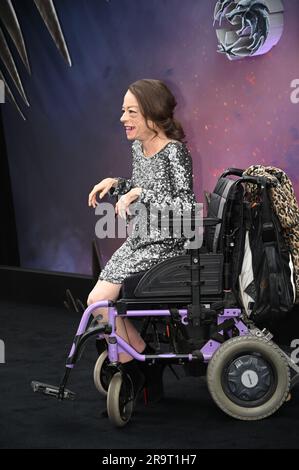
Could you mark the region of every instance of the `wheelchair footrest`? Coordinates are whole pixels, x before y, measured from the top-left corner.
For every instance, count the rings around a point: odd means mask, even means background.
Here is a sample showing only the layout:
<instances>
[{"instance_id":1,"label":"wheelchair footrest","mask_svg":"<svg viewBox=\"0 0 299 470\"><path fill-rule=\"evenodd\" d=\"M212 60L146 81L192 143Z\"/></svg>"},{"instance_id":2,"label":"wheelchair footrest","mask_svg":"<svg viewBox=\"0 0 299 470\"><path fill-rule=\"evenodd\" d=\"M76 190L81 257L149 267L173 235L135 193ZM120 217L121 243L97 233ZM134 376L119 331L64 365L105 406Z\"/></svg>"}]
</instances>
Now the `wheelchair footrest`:
<instances>
[{"instance_id":1,"label":"wheelchair footrest","mask_svg":"<svg viewBox=\"0 0 299 470\"><path fill-rule=\"evenodd\" d=\"M31 381L31 386L34 392L42 393L42 394L50 396L54 398L62 400L65 399L74 400L75 398L75 393L67 389L61 389L60 387L34 381L32 383Z\"/></svg>"}]
</instances>

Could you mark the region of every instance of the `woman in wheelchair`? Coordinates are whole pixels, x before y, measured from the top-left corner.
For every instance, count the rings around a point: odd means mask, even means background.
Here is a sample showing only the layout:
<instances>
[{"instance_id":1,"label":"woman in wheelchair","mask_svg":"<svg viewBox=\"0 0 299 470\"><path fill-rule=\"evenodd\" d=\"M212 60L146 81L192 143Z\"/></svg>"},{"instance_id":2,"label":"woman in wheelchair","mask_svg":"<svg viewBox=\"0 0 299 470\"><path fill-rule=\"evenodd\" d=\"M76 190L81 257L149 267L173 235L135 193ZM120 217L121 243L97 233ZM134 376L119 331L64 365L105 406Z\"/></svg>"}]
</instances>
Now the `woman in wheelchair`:
<instances>
[{"instance_id":1,"label":"woman in wheelchair","mask_svg":"<svg viewBox=\"0 0 299 470\"><path fill-rule=\"evenodd\" d=\"M106 193L120 197L115 207L116 214L125 219L130 213L129 207L134 202L140 202L148 208L152 205L160 207L171 204L191 207L195 202L192 184L192 160L183 140L185 135L181 125L173 117L176 102L174 97L165 84L157 80L139 80L130 86L124 98L121 120L128 140L133 142L132 147L133 168L132 179L128 180L121 178L106 178L94 187L89 196L89 205L93 207L97 205L96 197L98 193L101 200ZM161 230L152 228L151 235L138 235L132 234L114 254L101 273L98 281L88 298L88 305L106 299L117 301L124 280L133 274L147 270L159 262L184 253L184 240L164 236ZM142 354L147 346L128 319L116 318L117 333L138 352ZM129 372L133 380L136 394L143 382L140 367L137 367L138 362L126 353L120 353L119 360ZM108 322L108 309L98 309L93 315L102 315L102 321ZM143 222L141 218L135 224L135 228Z\"/></svg>"},{"instance_id":2,"label":"woman in wheelchair","mask_svg":"<svg viewBox=\"0 0 299 470\"><path fill-rule=\"evenodd\" d=\"M102 199L105 194L120 196L114 210L123 218L131 219L134 203L142 203L146 210L136 214L134 229L120 248L115 252L102 271L98 281L88 298L88 306L83 314L68 357L64 376L59 387L32 381L33 390L60 399L73 399L74 395L66 386L71 371L79 359L88 339L92 337L108 342L98 358L94 370L94 382L97 389L107 400L107 412L110 419L116 426L123 426L130 420L137 394L144 386L159 385L161 396L163 366L174 364L183 365L187 374L195 376L206 374L209 391L216 405L233 418L245 420L257 420L265 418L277 411L288 398L290 389L299 381L299 370L289 354L272 341L273 335L267 330L276 320L281 320L294 304L296 296L291 253L286 244L278 218L273 212L270 199L275 182L259 175L247 175L241 169L228 169L221 175L209 200L207 215L203 220L204 246L191 244L192 236L178 236L162 223L151 224L148 234L148 212L153 208L159 212L170 206L174 214L190 213L196 206L192 185L192 160L184 141L184 133L181 126L173 117L175 98L162 82L154 80L141 80L132 84L124 97L122 121L128 140L132 141L133 170L131 179L107 178L95 186L89 196L89 205L95 208L97 195ZM140 317L144 321L140 335L128 319ZM253 201L248 200L248 185L255 188Z\"/></svg>"}]
</instances>

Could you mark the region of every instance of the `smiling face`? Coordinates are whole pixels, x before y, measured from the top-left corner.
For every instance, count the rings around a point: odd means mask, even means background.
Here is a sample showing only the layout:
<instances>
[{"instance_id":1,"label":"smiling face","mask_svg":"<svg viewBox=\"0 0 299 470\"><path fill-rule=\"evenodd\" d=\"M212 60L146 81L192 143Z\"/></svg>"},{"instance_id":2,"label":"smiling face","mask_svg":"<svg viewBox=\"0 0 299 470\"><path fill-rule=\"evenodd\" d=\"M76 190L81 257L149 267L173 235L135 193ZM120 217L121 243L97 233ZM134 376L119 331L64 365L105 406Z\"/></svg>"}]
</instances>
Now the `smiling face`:
<instances>
[{"instance_id":1,"label":"smiling face","mask_svg":"<svg viewBox=\"0 0 299 470\"><path fill-rule=\"evenodd\" d=\"M148 127L146 121L141 111L140 106L136 98L133 93L128 90L125 96L122 109L123 113L120 120L124 126L126 131L127 139L130 140L138 140L143 141L147 140L156 135L152 129L154 126L153 122L148 120Z\"/></svg>"}]
</instances>

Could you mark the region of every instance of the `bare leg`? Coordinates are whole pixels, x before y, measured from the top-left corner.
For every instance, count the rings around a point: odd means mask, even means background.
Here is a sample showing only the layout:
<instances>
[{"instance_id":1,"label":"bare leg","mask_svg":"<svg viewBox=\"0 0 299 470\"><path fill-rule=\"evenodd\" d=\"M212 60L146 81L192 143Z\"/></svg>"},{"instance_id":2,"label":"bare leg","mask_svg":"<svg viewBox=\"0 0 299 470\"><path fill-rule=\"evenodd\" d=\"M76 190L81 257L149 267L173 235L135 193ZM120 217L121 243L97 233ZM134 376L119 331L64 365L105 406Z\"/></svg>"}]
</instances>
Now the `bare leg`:
<instances>
[{"instance_id":1,"label":"bare leg","mask_svg":"<svg viewBox=\"0 0 299 470\"><path fill-rule=\"evenodd\" d=\"M89 295L87 302L88 306L96 302L103 300L117 301L122 284L116 284L105 281L99 280ZM139 352L143 351L145 347L145 344L138 332L130 322L126 318L126 324L122 318L118 317L116 320L116 328L117 334ZM108 322L108 308L98 308L92 313L95 317L100 314L103 316L102 322ZM132 356L126 353L120 353L119 357L121 364L132 360Z\"/></svg>"},{"instance_id":2,"label":"bare leg","mask_svg":"<svg viewBox=\"0 0 299 470\"><path fill-rule=\"evenodd\" d=\"M144 351L146 345L144 341L141 337L139 333L134 326L130 321L128 318L124 318L123 320L129 340L131 345L135 345L134 348L140 353Z\"/></svg>"}]
</instances>

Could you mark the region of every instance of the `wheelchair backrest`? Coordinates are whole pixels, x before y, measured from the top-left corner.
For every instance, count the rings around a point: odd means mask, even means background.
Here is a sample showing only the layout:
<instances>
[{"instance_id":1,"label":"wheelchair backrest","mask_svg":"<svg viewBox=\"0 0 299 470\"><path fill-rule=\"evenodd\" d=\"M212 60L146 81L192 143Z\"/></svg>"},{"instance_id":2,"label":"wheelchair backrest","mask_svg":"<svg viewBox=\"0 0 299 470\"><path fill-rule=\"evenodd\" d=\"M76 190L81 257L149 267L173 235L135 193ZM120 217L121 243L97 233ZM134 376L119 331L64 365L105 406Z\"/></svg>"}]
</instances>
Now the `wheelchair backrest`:
<instances>
[{"instance_id":1,"label":"wheelchair backrest","mask_svg":"<svg viewBox=\"0 0 299 470\"><path fill-rule=\"evenodd\" d=\"M208 252L214 252L222 251L224 231L230 225L231 221L226 218L233 216L229 210L228 205L232 203L232 193L234 193L234 198L236 198L235 187L236 180L226 176L221 176L218 181L213 192L210 194L207 215L207 217L218 218L223 221L214 227L207 227L205 231L205 241ZM238 192L237 198L240 202L243 196L243 187L238 187L237 193ZM234 206L234 218L237 216L236 211L237 205Z\"/></svg>"}]
</instances>

